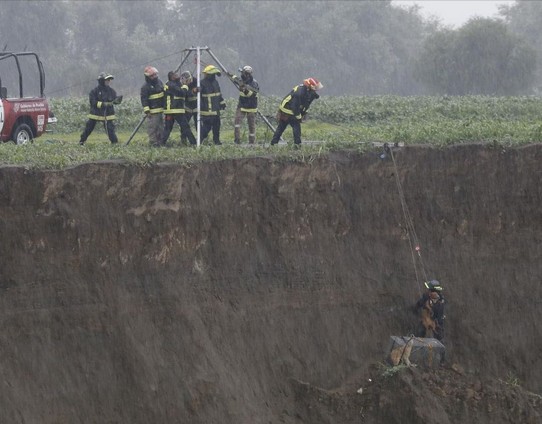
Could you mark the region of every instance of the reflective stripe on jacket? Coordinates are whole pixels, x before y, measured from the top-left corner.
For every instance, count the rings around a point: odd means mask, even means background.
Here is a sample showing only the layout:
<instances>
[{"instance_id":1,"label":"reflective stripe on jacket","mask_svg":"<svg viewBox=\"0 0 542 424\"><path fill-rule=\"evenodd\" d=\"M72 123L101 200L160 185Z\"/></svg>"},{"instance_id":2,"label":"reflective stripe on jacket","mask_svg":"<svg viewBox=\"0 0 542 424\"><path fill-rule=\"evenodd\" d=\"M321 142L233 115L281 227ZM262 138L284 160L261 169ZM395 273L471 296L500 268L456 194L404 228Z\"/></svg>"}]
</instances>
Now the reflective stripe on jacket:
<instances>
[{"instance_id":1,"label":"reflective stripe on jacket","mask_svg":"<svg viewBox=\"0 0 542 424\"><path fill-rule=\"evenodd\" d=\"M116 118L113 104L111 103L117 96L115 90L104 84L100 84L89 92L90 112L87 118L101 121L117 119ZM110 103L106 105L103 103Z\"/></svg>"},{"instance_id":2,"label":"reflective stripe on jacket","mask_svg":"<svg viewBox=\"0 0 542 424\"><path fill-rule=\"evenodd\" d=\"M141 88L141 103L144 109L144 112L149 112L153 114L163 113L164 101L164 86L162 82L158 79L152 80L145 76L146 82Z\"/></svg>"},{"instance_id":3,"label":"reflective stripe on jacket","mask_svg":"<svg viewBox=\"0 0 542 424\"><path fill-rule=\"evenodd\" d=\"M197 93L194 93L192 89L197 88L197 80L193 79L191 83L188 86L188 90L189 90L185 100L185 110L188 114L189 113L197 112Z\"/></svg>"},{"instance_id":4,"label":"reflective stripe on jacket","mask_svg":"<svg viewBox=\"0 0 542 424\"><path fill-rule=\"evenodd\" d=\"M185 114L185 98L188 92L188 87L185 85L181 85L180 81L169 81L164 85L165 95L165 101L164 114Z\"/></svg>"},{"instance_id":5,"label":"reflective stripe on jacket","mask_svg":"<svg viewBox=\"0 0 542 424\"><path fill-rule=\"evenodd\" d=\"M314 99L318 99L319 95L314 90L310 90L302 84L300 84L293 89L282 101L279 107L279 110L288 115L293 116L297 119L302 119L308 110L310 105Z\"/></svg>"},{"instance_id":6,"label":"reflective stripe on jacket","mask_svg":"<svg viewBox=\"0 0 542 424\"><path fill-rule=\"evenodd\" d=\"M200 86L201 90L201 110L200 112L202 116L212 116L219 115L219 111L225 106L225 102L223 98L221 93L219 84L213 74L213 78L209 78L207 77L201 80Z\"/></svg>"},{"instance_id":7,"label":"reflective stripe on jacket","mask_svg":"<svg viewBox=\"0 0 542 424\"><path fill-rule=\"evenodd\" d=\"M243 112L249 112L253 113L257 112L258 104L258 94L259 86L256 80L251 78L250 81L246 81L245 84L252 87L257 91L246 90L240 91L238 104L238 108Z\"/></svg>"}]
</instances>

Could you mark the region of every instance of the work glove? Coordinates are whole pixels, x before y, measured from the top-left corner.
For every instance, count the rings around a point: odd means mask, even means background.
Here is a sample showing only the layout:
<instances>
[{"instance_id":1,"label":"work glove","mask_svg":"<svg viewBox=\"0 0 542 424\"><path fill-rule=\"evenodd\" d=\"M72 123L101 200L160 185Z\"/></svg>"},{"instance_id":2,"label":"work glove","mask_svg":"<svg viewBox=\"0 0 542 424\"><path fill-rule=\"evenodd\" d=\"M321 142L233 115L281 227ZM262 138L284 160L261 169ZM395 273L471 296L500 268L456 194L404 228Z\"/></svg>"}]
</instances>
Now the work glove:
<instances>
[{"instance_id":1,"label":"work glove","mask_svg":"<svg viewBox=\"0 0 542 424\"><path fill-rule=\"evenodd\" d=\"M194 87L192 90L193 93L195 94L199 92L200 90L201 92L201 89L197 87Z\"/></svg>"},{"instance_id":2,"label":"work glove","mask_svg":"<svg viewBox=\"0 0 542 424\"><path fill-rule=\"evenodd\" d=\"M123 96L122 95L117 97L113 100L113 102L112 103L116 105L120 104L122 101L123 100Z\"/></svg>"},{"instance_id":3,"label":"work glove","mask_svg":"<svg viewBox=\"0 0 542 424\"><path fill-rule=\"evenodd\" d=\"M226 108L226 104L221 104L220 107L221 110L225 110Z\"/></svg>"}]
</instances>

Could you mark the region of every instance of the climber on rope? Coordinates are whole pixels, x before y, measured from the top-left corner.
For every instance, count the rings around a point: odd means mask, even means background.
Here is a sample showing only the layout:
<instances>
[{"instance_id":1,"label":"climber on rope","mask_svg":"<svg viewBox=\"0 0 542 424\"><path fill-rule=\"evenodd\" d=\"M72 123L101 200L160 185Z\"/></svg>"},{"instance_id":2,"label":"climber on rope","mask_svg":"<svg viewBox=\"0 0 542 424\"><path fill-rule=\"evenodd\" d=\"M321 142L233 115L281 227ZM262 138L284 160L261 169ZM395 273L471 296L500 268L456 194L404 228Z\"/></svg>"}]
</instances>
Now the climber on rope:
<instances>
[{"instance_id":1,"label":"climber on rope","mask_svg":"<svg viewBox=\"0 0 542 424\"><path fill-rule=\"evenodd\" d=\"M443 288L438 280L432 280L424 283L426 290L420 299L415 303L415 312L420 316L420 326L416 336L435 338L442 342L444 337L444 298L442 295Z\"/></svg>"}]
</instances>

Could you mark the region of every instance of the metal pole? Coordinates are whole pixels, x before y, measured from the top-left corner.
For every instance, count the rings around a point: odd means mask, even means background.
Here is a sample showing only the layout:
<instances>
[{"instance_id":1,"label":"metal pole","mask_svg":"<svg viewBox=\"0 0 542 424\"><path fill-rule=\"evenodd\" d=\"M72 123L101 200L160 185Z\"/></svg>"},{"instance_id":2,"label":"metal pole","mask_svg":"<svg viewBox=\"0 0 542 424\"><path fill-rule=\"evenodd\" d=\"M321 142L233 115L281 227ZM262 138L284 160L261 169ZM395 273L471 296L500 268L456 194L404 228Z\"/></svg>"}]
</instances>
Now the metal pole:
<instances>
[{"instance_id":1,"label":"metal pole","mask_svg":"<svg viewBox=\"0 0 542 424\"><path fill-rule=\"evenodd\" d=\"M200 111L201 105L200 80L201 70L201 54L200 47L197 47L196 49L197 65L196 74L197 82L197 147L200 148L201 125L201 115Z\"/></svg>"},{"instance_id":2,"label":"metal pole","mask_svg":"<svg viewBox=\"0 0 542 424\"><path fill-rule=\"evenodd\" d=\"M182 51L184 52L182 53L187 52L185 57L183 58L181 62L176 69L175 72L179 72L181 68L184 63L188 58L189 57L192 50L193 49L186 49Z\"/></svg>"},{"instance_id":3,"label":"metal pole","mask_svg":"<svg viewBox=\"0 0 542 424\"><path fill-rule=\"evenodd\" d=\"M145 114L141 119L134 130L133 131L125 145L128 145L139 129L147 117L149 115Z\"/></svg>"}]
</instances>

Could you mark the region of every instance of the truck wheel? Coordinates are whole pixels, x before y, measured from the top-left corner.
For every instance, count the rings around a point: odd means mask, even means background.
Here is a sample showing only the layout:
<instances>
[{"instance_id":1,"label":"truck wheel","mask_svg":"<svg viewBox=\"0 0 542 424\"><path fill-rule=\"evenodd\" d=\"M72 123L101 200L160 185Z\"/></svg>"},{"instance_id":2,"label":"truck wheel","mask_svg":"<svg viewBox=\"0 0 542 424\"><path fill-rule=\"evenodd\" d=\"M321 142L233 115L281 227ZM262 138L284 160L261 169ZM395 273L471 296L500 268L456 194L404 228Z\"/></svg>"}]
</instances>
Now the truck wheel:
<instances>
[{"instance_id":1,"label":"truck wheel","mask_svg":"<svg viewBox=\"0 0 542 424\"><path fill-rule=\"evenodd\" d=\"M22 145L27 144L33 142L33 134L31 128L26 124L20 124L16 129L13 134L13 141L18 145Z\"/></svg>"}]
</instances>

